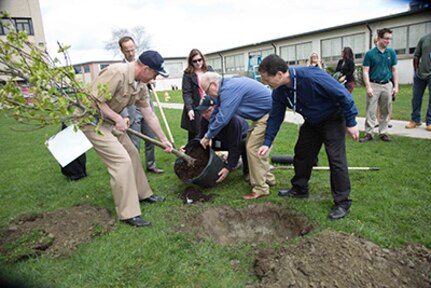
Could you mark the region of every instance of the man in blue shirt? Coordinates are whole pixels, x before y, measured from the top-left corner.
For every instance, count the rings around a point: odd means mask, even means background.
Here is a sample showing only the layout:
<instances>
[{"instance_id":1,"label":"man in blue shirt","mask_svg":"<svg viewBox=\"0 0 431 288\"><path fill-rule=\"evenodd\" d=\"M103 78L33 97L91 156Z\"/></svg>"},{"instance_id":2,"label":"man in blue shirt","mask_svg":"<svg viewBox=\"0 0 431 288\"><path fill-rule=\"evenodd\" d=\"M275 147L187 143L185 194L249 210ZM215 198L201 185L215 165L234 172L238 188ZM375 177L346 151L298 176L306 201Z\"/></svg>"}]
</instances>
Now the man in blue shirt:
<instances>
[{"instance_id":1,"label":"man in blue shirt","mask_svg":"<svg viewBox=\"0 0 431 288\"><path fill-rule=\"evenodd\" d=\"M345 138L346 130L356 142L360 136L356 121L357 109L349 92L326 72L318 68L311 67L289 68L285 61L279 56L273 54L266 57L262 62L259 68L262 80L275 89L272 94L273 100L272 109L266 130L264 143L258 150L258 156L266 156L284 119L287 106L304 117L305 122L300 128L298 140L295 146L294 165L295 174L291 181L292 185L291 189L279 191L279 196L301 198L307 198L309 194L308 184L314 163L323 144L324 143L329 162L331 177L331 190L335 205L329 215L329 219L340 219L347 215L351 206L350 193L350 182L346 157Z\"/></svg>"},{"instance_id":2,"label":"man in blue shirt","mask_svg":"<svg viewBox=\"0 0 431 288\"><path fill-rule=\"evenodd\" d=\"M271 91L261 83L249 78L243 77L221 78L220 75L214 72L207 72L199 78L201 87L206 94L210 96L216 97L219 102L219 106L213 111L207 131L204 137L200 141L203 147L209 146L210 140L218 135L223 128L227 125L234 115L237 115L253 121L246 142L247 158L249 163L250 183L252 187L251 193L242 197L245 200L250 200L269 195L269 186L275 185L275 177L270 171L270 167L267 155L261 158L257 154L257 150L263 143L263 139L272 103L271 96Z\"/></svg>"},{"instance_id":3,"label":"man in blue shirt","mask_svg":"<svg viewBox=\"0 0 431 288\"><path fill-rule=\"evenodd\" d=\"M396 96L398 92L398 83L397 58L394 50L387 47L392 39L392 30L385 28L378 31L377 36L376 47L368 51L365 55L363 62L363 79L366 90L366 102L365 137L360 139L360 143L373 140L373 130L375 126L377 106L379 109L380 113L379 126L379 135L380 139L386 142L391 140L388 134L388 123L393 100Z\"/></svg>"}]
</instances>

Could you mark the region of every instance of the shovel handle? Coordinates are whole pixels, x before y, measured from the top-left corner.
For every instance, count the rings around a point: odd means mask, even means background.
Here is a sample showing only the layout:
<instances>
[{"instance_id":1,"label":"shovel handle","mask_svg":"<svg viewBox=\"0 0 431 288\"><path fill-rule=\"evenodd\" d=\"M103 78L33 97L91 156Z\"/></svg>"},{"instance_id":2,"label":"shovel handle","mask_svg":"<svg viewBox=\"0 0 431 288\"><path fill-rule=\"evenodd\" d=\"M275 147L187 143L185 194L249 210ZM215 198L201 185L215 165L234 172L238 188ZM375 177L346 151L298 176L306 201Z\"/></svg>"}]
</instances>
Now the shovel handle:
<instances>
[{"instance_id":1,"label":"shovel handle","mask_svg":"<svg viewBox=\"0 0 431 288\"><path fill-rule=\"evenodd\" d=\"M136 131L130 128L127 128L127 132L136 136L159 147L164 149L168 147L161 142ZM193 166L196 160L188 155L180 151L173 148L172 153L181 158L185 160L189 165L189 166Z\"/></svg>"}]
</instances>

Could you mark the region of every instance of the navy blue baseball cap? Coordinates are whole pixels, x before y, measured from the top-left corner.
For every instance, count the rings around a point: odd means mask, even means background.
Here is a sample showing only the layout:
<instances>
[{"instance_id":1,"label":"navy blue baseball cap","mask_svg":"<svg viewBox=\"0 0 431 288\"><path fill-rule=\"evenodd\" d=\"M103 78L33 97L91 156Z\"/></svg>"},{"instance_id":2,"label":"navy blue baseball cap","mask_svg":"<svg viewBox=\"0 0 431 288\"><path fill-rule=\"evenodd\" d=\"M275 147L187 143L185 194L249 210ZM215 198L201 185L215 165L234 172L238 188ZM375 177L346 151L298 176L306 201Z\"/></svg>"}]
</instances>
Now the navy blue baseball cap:
<instances>
[{"instance_id":1,"label":"navy blue baseball cap","mask_svg":"<svg viewBox=\"0 0 431 288\"><path fill-rule=\"evenodd\" d=\"M213 106L218 105L218 100L214 97L206 95L201 100L198 107L196 107L196 110L203 111L207 110L209 107Z\"/></svg>"},{"instance_id":2,"label":"navy blue baseball cap","mask_svg":"<svg viewBox=\"0 0 431 288\"><path fill-rule=\"evenodd\" d=\"M148 50L144 52L139 56L139 59L141 63L146 65L157 72L158 72L158 74L164 77L168 77L169 75L164 69L164 58L156 51L150 50Z\"/></svg>"}]
</instances>

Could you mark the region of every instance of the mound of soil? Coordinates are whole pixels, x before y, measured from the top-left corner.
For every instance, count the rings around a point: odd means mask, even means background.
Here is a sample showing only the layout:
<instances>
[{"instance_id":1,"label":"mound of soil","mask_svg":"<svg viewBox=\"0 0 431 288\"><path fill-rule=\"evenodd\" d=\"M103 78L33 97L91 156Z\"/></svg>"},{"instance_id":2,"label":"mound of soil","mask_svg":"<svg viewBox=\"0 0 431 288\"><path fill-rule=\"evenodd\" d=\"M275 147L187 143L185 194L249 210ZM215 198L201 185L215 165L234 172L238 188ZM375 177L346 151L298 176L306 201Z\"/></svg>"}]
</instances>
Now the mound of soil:
<instances>
[{"instance_id":1,"label":"mound of soil","mask_svg":"<svg viewBox=\"0 0 431 288\"><path fill-rule=\"evenodd\" d=\"M179 194L179 198L183 200L184 204L193 204L211 201L214 195L215 194L210 194L206 195L201 191L191 186L186 188L183 192Z\"/></svg>"},{"instance_id":2,"label":"mound of soil","mask_svg":"<svg viewBox=\"0 0 431 288\"><path fill-rule=\"evenodd\" d=\"M179 158L175 161L174 170L177 176L182 180L186 182L189 180L193 179L200 175L207 165L209 160L209 150L204 148L199 144L187 147L185 153L190 156L196 160L193 166L191 166L183 159Z\"/></svg>"},{"instance_id":3,"label":"mound of soil","mask_svg":"<svg viewBox=\"0 0 431 288\"><path fill-rule=\"evenodd\" d=\"M0 252L5 259L10 262L14 262L43 254L54 256L69 256L76 248L80 244L88 241L93 237L106 233L112 230L115 224L115 219L107 209L97 208L87 205L77 206L41 214L23 215L16 220L8 228L1 232L0 248Z\"/></svg>"},{"instance_id":4,"label":"mound of soil","mask_svg":"<svg viewBox=\"0 0 431 288\"><path fill-rule=\"evenodd\" d=\"M416 287L431 287L431 251L420 245L408 245L402 248L394 249L384 249L365 239L356 236L327 230L309 239L304 239L297 245L291 245L279 252L267 250L258 251L255 257L254 274L262 281L258 284L250 287L363 287Z\"/></svg>"},{"instance_id":5,"label":"mound of soil","mask_svg":"<svg viewBox=\"0 0 431 288\"><path fill-rule=\"evenodd\" d=\"M221 244L236 244L239 242L256 243L263 242L280 242L295 237L304 235L313 229L306 217L291 212L281 206L270 203L264 203L247 206L241 209L234 209L229 207L215 208L208 209L198 216L187 220L187 226L197 230L197 236L203 238L209 238Z\"/></svg>"}]
</instances>

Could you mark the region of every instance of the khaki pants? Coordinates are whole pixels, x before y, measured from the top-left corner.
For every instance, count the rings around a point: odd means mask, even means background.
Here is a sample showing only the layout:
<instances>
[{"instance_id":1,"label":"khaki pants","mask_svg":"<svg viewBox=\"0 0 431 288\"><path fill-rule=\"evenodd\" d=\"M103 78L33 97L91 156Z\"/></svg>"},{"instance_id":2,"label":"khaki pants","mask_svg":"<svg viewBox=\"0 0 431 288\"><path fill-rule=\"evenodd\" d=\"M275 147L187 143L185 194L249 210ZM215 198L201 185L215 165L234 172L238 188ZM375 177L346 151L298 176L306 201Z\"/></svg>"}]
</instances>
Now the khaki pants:
<instances>
[{"instance_id":1,"label":"khaki pants","mask_svg":"<svg viewBox=\"0 0 431 288\"><path fill-rule=\"evenodd\" d=\"M261 157L257 156L257 150L263 145L266 127L269 114L267 114L258 120L253 122L250 129L246 142L247 154L249 168L250 178L250 182L252 187L252 191L260 195L266 195L270 193L269 188L268 182L275 182L275 176L270 172L269 157L269 150L265 157Z\"/></svg>"},{"instance_id":2,"label":"khaki pants","mask_svg":"<svg viewBox=\"0 0 431 288\"><path fill-rule=\"evenodd\" d=\"M127 133L118 132L112 125L104 124L99 128L103 135L97 134L94 130L94 126L88 125L82 127L82 130L89 140L93 145L95 150L107 167L110 177L110 182L115 204L117 214L120 219L127 219L132 218L141 214L139 200L150 197L153 193L149 185L144 171L141 162L138 151L131 141Z\"/></svg>"},{"instance_id":3,"label":"khaki pants","mask_svg":"<svg viewBox=\"0 0 431 288\"><path fill-rule=\"evenodd\" d=\"M369 134L373 135L373 130L375 126L376 122L376 117L377 107L378 105L380 110L379 129L379 134L387 134L388 132L389 112L391 111L392 101L392 90L393 86L392 82L389 82L385 84L370 83L373 90L373 94L372 98L366 95L366 109L365 132Z\"/></svg>"}]
</instances>

